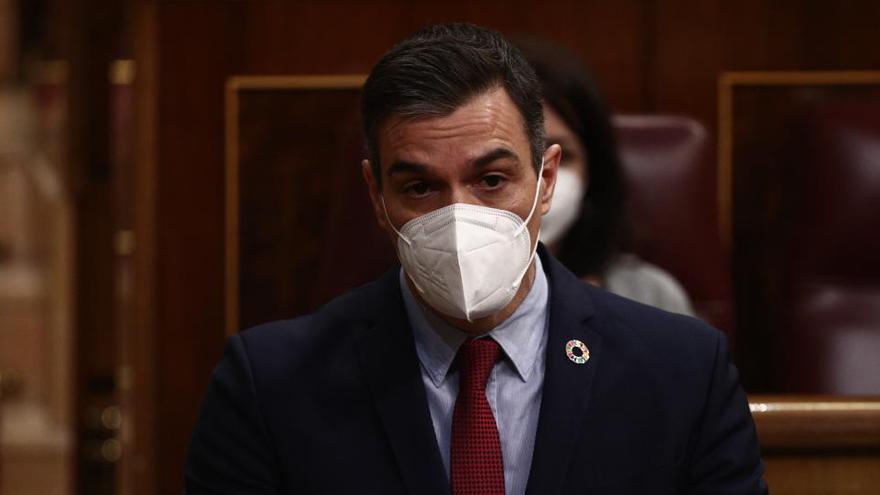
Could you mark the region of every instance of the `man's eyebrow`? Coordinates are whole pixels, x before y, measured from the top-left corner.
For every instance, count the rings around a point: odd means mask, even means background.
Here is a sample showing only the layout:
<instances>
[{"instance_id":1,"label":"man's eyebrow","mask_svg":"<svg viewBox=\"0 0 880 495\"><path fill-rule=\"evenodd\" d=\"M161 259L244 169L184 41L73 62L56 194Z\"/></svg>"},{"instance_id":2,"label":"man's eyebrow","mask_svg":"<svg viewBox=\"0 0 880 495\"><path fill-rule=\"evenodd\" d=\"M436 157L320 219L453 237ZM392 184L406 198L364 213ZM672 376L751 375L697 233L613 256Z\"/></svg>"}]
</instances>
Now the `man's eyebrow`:
<instances>
[{"instance_id":1,"label":"man's eyebrow","mask_svg":"<svg viewBox=\"0 0 880 495\"><path fill-rule=\"evenodd\" d=\"M414 174L424 173L428 167L423 164L402 160L397 160L391 164L386 173L389 177L395 174L406 173L416 173Z\"/></svg>"},{"instance_id":2,"label":"man's eyebrow","mask_svg":"<svg viewBox=\"0 0 880 495\"><path fill-rule=\"evenodd\" d=\"M511 149L500 147L492 150L473 160L473 166L479 168L490 164L495 161L500 159L511 158L518 162L520 158Z\"/></svg>"},{"instance_id":3,"label":"man's eyebrow","mask_svg":"<svg viewBox=\"0 0 880 495\"><path fill-rule=\"evenodd\" d=\"M510 158L519 161L518 157L512 150L502 147L498 147L486 153L472 161L474 167L483 167L490 164L495 161L501 159ZM409 173L419 174L424 173L430 168L421 163L404 160L395 160L389 167L386 173L389 177L396 174Z\"/></svg>"}]
</instances>

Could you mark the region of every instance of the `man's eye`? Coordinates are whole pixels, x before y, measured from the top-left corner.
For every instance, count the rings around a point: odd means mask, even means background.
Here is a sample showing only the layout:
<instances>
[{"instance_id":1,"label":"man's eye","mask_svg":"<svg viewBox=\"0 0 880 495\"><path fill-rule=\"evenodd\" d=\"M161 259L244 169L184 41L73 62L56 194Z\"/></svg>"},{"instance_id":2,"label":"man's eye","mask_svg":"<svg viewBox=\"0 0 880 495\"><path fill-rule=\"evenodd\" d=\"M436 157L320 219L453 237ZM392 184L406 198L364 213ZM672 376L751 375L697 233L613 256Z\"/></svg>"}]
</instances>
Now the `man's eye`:
<instances>
[{"instance_id":1,"label":"man's eye","mask_svg":"<svg viewBox=\"0 0 880 495\"><path fill-rule=\"evenodd\" d=\"M430 190L429 185L425 182L417 182L412 184L411 184L404 187L404 192L411 195L416 196L423 196L427 194Z\"/></svg>"},{"instance_id":2,"label":"man's eye","mask_svg":"<svg viewBox=\"0 0 880 495\"><path fill-rule=\"evenodd\" d=\"M484 185L488 188L493 189L501 186L504 181L503 177L499 175L487 175L481 179Z\"/></svg>"}]
</instances>

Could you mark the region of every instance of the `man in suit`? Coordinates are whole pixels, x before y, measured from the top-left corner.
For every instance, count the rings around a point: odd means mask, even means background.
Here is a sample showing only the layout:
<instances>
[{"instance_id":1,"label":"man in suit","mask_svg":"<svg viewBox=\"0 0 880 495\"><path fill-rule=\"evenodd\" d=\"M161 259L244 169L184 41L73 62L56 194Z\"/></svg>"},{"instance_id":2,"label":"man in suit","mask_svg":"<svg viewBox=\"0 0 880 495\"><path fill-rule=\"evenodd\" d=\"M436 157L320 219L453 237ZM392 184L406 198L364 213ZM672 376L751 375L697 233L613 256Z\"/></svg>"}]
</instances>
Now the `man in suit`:
<instances>
[{"instance_id":1,"label":"man in suit","mask_svg":"<svg viewBox=\"0 0 880 495\"><path fill-rule=\"evenodd\" d=\"M207 395L190 447L185 483L189 494L272 494L327 493L426 494L749 494L766 493L761 459L746 398L729 360L724 335L695 319L663 312L613 295L579 281L537 243L541 216L549 210L561 151L557 144L545 148L540 87L531 68L500 34L471 25L453 24L427 27L391 49L375 66L363 89L363 117L369 158L361 164L378 222L395 245L402 267L333 301L309 316L263 325L231 338Z\"/></svg>"}]
</instances>

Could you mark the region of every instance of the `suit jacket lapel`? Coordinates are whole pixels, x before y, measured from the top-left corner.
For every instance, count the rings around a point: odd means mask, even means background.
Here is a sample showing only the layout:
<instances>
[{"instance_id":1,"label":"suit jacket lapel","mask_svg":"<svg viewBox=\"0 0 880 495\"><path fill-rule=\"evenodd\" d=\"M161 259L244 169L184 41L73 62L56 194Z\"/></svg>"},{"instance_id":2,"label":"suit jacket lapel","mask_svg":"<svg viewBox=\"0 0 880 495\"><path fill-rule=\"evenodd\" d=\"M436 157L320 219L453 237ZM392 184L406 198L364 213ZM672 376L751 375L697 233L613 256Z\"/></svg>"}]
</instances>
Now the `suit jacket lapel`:
<instances>
[{"instance_id":1,"label":"suit jacket lapel","mask_svg":"<svg viewBox=\"0 0 880 495\"><path fill-rule=\"evenodd\" d=\"M393 270L380 281L381 286L375 306L377 323L362 335L359 347L361 364L376 408L388 438L407 490L412 494L447 495L451 491L439 452L431 419L412 334L400 291L397 271Z\"/></svg>"},{"instance_id":2,"label":"suit jacket lapel","mask_svg":"<svg viewBox=\"0 0 880 495\"><path fill-rule=\"evenodd\" d=\"M575 277L557 261L541 250L542 259L550 281L550 319L544 383L532 464L527 489L527 495L542 495L559 493L569 469L572 453L577 443L589 402L590 391L601 356L602 337L590 327L588 321L593 313L588 294L582 282ZM590 356L585 364L577 364L568 359L565 350L566 343L574 338L588 346Z\"/></svg>"}]
</instances>

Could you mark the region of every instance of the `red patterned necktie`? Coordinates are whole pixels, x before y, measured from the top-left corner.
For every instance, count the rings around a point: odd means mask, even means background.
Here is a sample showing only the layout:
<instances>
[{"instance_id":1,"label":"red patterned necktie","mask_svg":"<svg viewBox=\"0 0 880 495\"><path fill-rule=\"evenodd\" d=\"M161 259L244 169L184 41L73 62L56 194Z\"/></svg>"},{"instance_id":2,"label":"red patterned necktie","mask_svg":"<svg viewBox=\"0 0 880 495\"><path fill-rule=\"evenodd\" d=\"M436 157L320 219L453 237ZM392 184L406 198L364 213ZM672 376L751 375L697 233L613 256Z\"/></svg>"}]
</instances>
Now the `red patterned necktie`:
<instances>
[{"instance_id":1,"label":"red patterned necktie","mask_svg":"<svg viewBox=\"0 0 880 495\"><path fill-rule=\"evenodd\" d=\"M492 369L500 354L501 350L498 344L490 338L469 339L462 344L457 355L460 377L460 388L453 413L451 452L451 478L453 495L505 495L502 452L497 426L485 392L487 381Z\"/></svg>"}]
</instances>

